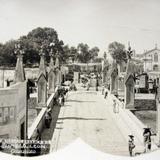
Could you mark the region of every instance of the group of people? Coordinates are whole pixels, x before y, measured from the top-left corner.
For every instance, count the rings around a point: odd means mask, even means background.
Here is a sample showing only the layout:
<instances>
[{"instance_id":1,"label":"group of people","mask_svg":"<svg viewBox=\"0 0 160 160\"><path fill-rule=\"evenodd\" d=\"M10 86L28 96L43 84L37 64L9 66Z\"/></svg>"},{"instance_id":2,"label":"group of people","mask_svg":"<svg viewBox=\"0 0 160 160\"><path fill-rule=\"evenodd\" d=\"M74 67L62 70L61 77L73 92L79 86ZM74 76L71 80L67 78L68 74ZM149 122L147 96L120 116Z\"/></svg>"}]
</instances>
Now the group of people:
<instances>
[{"instance_id":1,"label":"group of people","mask_svg":"<svg viewBox=\"0 0 160 160\"><path fill-rule=\"evenodd\" d=\"M151 144L152 146L151 140L151 136L153 136L156 134L152 134L151 129L152 128L147 127L143 129L145 130L143 132L144 142L144 153L151 151ZM138 153L134 153L134 150L136 146L135 147L134 140L134 136L133 135L129 135L128 145L129 149L129 152L130 156L136 155Z\"/></svg>"},{"instance_id":2,"label":"group of people","mask_svg":"<svg viewBox=\"0 0 160 160\"><path fill-rule=\"evenodd\" d=\"M54 105L63 106L65 102L65 98L67 97L68 89L63 87L59 87L57 93L58 91L57 95L54 99ZM49 107L46 112L45 117L45 124L46 128L50 128L50 126L52 119L52 112L50 107Z\"/></svg>"}]
</instances>

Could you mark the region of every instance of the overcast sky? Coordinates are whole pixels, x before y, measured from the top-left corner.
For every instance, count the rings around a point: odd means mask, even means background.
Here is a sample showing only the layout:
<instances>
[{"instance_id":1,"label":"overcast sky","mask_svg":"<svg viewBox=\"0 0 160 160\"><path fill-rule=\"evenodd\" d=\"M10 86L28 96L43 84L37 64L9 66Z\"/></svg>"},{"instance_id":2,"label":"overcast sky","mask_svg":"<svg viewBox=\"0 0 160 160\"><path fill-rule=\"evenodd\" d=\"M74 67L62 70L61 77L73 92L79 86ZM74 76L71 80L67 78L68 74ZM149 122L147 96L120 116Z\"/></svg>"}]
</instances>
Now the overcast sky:
<instances>
[{"instance_id":1,"label":"overcast sky","mask_svg":"<svg viewBox=\"0 0 160 160\"><path fill-rule=\"evenodd\" d=\"M52 27L58 32L59 38L63 40L65 44L73 45L77 46L77 44L81 42L89 44L90 47L98 46L102 53L107 50L108 44L114 41L118 41L126 45L130 40L132 48L136 50L137 53L140 53L144 51L144 49L154 49L156 42L160 49L160 0L0 0L0 42L4 42L12 39L16 39L22 35L26 35L28 32L37 27Z\"/></svg>"}]
</instances>

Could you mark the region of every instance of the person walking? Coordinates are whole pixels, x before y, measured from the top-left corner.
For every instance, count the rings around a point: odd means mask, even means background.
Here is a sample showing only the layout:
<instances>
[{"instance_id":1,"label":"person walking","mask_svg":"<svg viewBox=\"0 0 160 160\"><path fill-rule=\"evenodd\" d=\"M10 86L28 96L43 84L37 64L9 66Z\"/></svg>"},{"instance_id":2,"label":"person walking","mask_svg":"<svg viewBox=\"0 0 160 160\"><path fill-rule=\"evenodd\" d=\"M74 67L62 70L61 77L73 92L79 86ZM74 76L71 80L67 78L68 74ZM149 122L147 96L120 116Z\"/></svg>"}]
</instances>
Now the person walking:
<instances>
[{"instance_id":1,"label":"person walking","mask_svg":"<svg viewBox=\"0 0 160 160\"><path fill-rule=\"evenodd\" d=\"M50 128L50 124L52 119L50 112L47 111L45 115L45 124L46 128Z\"/></svg>"},{"instance_id":2,"label":"person walking","mask_svg":"<svg viewBox=\"0 0 160 160\"><path fill-rule=\"evenodd\" d=\"M119 113L119 104L117 103L115 99L113 101L113 112L115 113Z\"/></svg>"},{"instance_id":3,"label":"person walking","mask_svg":"<svg viewBox=\"0 0 160 160\"><path fill-rule=\"evenodd\" d=\"M104 92L105 88L103 84L102 89L102 95L104 95Z\"/></svg>"},{"instance_id":4,"label":"person walking","mask_svg":"<svg viewBox=\"0 0 160 160\"><path fill-rule=\"evenodd\" d=\"M133 156L133 152L135 147L134 140L134 136L133 135L129 135L128 145L129 149L129 155L132 157Z\"/></svg>"},{"instance_id":5,"label":"person walking","mask_svg":"<svg viewBox=\"0 0 160 160\"><path fill-rule=\"evenodd\" d=\"M87 91L89 91L90 85L88 80L87 83Z\"/></svg>"},{"instance_id":6,"label":"person walking","mask_svg":"<svg viewBox=\"0 0 160 160\"><path fill-rule=\"evenodd\" d=\"M145 128L144 129L143 135L144 139L144 153L151 151L151 147L152 143L151 140L151 136L153 136L157 134L152 134L151 132L151 128L147 127Z\"/></svg>"},{"instance_id":7,"label":"person walking","mask_svg":"<svg viewBox=\"0 0 160 160\"><path fill-rule=\"evenodd\" d=\"M108 92L106 86L104 89L104 98L106 99L108 95Z\"/></svg>"},{"instance_id":8,"label":"person walking","mask_svg":"<svg viewBox=\"0 0 160 160\"><path fill-rule=\"evenodd\" d=\"M59 103L59 105L60 107L64 105L63 103L64 101L63 100L63 96L61 94L58 99Z\"/></svg>"},{"instance_id":9,"label":"person walking","mask_svg":"<svg viewBox=\"0 0 160 160\"><path fill-rule=\"evenodd\" d=\"M98 91L99 82L98 81L98 74L96 77L96 91Z\"/></svg>"}]
</instances>

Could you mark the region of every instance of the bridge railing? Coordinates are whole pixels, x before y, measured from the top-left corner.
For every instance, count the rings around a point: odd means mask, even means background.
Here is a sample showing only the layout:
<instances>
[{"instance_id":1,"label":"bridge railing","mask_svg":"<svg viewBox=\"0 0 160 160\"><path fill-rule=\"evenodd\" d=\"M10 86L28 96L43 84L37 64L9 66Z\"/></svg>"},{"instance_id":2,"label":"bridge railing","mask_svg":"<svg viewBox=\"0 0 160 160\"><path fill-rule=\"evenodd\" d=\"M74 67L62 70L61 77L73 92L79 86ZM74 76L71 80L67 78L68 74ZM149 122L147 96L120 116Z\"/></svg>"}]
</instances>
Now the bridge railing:
<instances>
[{"instance_id":1,"label":"bridge railing","mask_svg":"<svg viewBox=\"0 0 160 160\"><path fill-rule=\"evenodd\" d=\"M54 93L51 94L47 101L47 103L46 107L41 109L38 115L35 119L30 128L28 128L28 139L34 139L36 138L38 133L37 132L38 129L41 134L42 132L45 128L45 116L47 112L48 108L52 108L50 109L52 110L54 106L53 102L54 104L54 99L57 98L58 92L58 88L56 88Z\"/></svg>"}]
</instances>

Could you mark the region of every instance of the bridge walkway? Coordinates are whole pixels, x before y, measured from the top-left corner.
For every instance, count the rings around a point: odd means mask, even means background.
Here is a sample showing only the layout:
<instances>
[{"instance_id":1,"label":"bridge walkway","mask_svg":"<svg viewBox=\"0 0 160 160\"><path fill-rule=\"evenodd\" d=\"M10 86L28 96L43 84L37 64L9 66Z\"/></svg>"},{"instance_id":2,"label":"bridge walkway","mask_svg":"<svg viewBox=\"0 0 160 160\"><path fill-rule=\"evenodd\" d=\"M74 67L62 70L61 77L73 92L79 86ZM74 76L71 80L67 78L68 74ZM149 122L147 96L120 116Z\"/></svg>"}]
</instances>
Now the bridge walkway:
<instances>
[{"instance_id":1,"label":"bridge walkway","mask_svg":"<svg viewBox=\"0 0 160 160\"><path fill-rule=\"evenodd\" d=\"M66 146L68 144L73 141L78 137L80 137L88 144L98 150L108 153L119 155L129 155L128 150L128 135L131 134L135 135L136 152L143 152L144 149L143 144L143 134L142 136L144 126L130 111L123 109L123 106L119 105L119 113L115 114L113 111L113 99L115 98L113 95L109 94L107 99L104 98L100 91L96 92L94 89L87 91L81 88L74 92L74 91L70 92L64 106L61 109L57 121L51 142L51 146L50 151L55 151ZM153 149L157 148L153 144Z\"/></svg>"}]
</instances>

